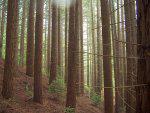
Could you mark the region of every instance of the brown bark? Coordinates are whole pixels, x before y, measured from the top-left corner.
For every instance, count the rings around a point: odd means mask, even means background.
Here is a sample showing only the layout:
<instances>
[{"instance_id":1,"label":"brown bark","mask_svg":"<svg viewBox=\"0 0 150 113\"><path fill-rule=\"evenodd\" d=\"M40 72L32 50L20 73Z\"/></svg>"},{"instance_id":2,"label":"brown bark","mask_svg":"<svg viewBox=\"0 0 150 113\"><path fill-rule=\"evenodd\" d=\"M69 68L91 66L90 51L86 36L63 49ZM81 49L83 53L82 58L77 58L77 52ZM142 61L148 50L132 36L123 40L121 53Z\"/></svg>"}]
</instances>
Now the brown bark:
<instances>
[{"instance_id":1,"label":"brown bark","mask_svg":"<svg viewBox=\"0 0 150 113\"><path fill-rule=\"evenodd\" d=\"M66 6L65 11L65 82L67 82L67 80L68 76L67 78L68 72L68 9ZM67 0L66 0L66 4L67 4Z\"/></svg>"},{"instance_id":2,"label":"brown bark","mask_svg":"<svg viewBox=\"0 0 150 113\"><path fill-rule=\"evenodd\" d=\"M97 58L97 84L96 82L97 85L96 90L97 94L101 95L101 89L102 85L101 87L102 83L102 64L100 55L101 53L101 49L102 51L101 46L101 31L100 24L101 26L100 19L100 2L101 1L97 0L97 55L98 53Z\"/></svg>"},{"instance_id":3,"label":"brown bark","mask_svg":"<svg viewBox=\"0 0 150 113\"><path fill-rule=\"evenodd\" d=\"M23 0L23 5L22 18L21 32L20 43L20 65L23 66L24 66L24 46L25 34L25 30L26 16L26 0Z\"/></svg>"},{"instance_id":4,"label":"brown bark","mask_svg":"<svg viewBox=\"0 0 150 113\"><path fill-rule=\"evenodd\" d=\"M15 37L16 39L17 21L18 5L18 0L8 0L7 18L7 22L6 39L6 54L5 58L4 73L3 81L2 92L2 96L7 99L11 98L12 96L13 98L13 78L15 70L15 46L16 42L15 39L16 41Z\"/></svg>"},{"instance_id":5,"label":"brown bark","mask_svg":"<svg viewBox=\"0 0 150 113\"><path fill-rule=\"evenodd\" d=\"M59 6L58 11L58 64L60 70L61 68L61 11L60 13L61 10Z\"/></svg>"},{"instance_id":6,"label":"brown bark","mask_svg":"<svg viewBox=\"0 0 150 113\"><path fill-rule=\"evenodd\" d=\"M34 102L41 103L42 103L42 45L43 29L43 14L44 4L44 0L37 0L36 3L36 16L35 31L35 49L34 64L34 96L33 98Z\"/></svg>"},{"instance_id":7,"label":"brown bark","mask_svg":"<svg viewBox=\"0 0 150 113\"><path fill-rule=\"evenodd\" d=\"M91 0L91 5L90 3L91 7L91 25L92 29L91 28L92 37L91 35L92 39L91 42L92 40L92 86L94 90L96 90L96 86L95 88L96 84L97 73L96 70L97 72L96 66L97 68L96 63L96 54L95 56L96 52L95 48L96 50L95 41L95 31L94 27L95 23L94 17L93 4L93 0Z\"/></svg>"},{"instance_id":8,"label":"brown bark","mask_svg":"<svg viewBox=\"0 0 150 113\"><path fill-rule=\"evenodd\" d=\"M137 84L146 84L146 86L141 86L137 87L137 93L136 91L137 96L137 100L136 113L150 113L150 75L149 77L150 73L150 39L150 1L148 0L138 0L136 1L137 3L137 41L140 46L138 46L137 50L138 56L137 73Z\"/></svg>"},{"instance_id":9,"label":"brown bark","mask_svg":"<svg viewBox=\"0 0 150 113\"><path fill-rule=\"evenodd\" d=\"M121 69L122 71L121 64L121 58L120 60L121 55L119 54L121 54L121 50L120 43L118 40L120 40L121 35L120 34L120 24L115 25L116 21L115 23L116 17L114 12L111 17L112 31L113 47L113 55L115 56L114 59L114 69L115 83L115 87L123 86L122 77L123 79L121 72L122 74ZM116 88L115 91L115 113L121 113L123 110L123 102L121 98L123 97L122 94L122 92L123 94L122 89L120 89ZM117 23L121 22L120 21L120 13L118 9L117 11ZM110 1L111 9L111 11L114 11L115 7L114 9L114 2L112 1ZM117 8L119 8L119 1L117 0Z\"/></svg>"},{"instance_id":10,"label":"brown bark","mask_svg":"<svg viewBox=\"0 0 150 113\"><path fill-rule=\"evenodd\" d=\"M67 90L67 94L66 107L76 108L74 107L76 107L76 78L78 75L78 63L76 62L78 58L78 52L77 54L78 46L77 48L78 43L78 39L75 34L76 33L75 26L75 12L76 14L75 7L77 5L73 4L70 6L69 17L70 17L69 20L69 37L68 52L68 77Z\"/></svg>"},{"instance_id":11,"label":"brown bark","mask_svg":"<svg viewBox=\"0 0 150 113\"><path fill-rule=\"evenodd\" d=\"M48 74L50 74L50 64L51 60L50 62L51 58L51 0L49 0L49 9L48 22L48 33L47 46L47 58L48 64L47 62L48 66L47 64L48 71Z\"/></svg>"},{"instance_id":12,"label":"brown bark","mask_svg":"<svg viewBox=\"0 0 150 113\"><path fill-rule=\"evenodd\" d=\"M135 18L135 14L131 14L133 13L132 11L135 7L135 5L133 5L133 8L130 4L130 0L124 0L125 6L126 6L125 9L125 17L126 23L125 21L126 31L126 39L127 43L126 46L127 62L127 73L126 80L125 84L130 86L134 84L135 82L134 83L134 78L133 78L136 73L134 68L136 67L136 59L130 58L134 56L136 56L135 45L132 44L135 43L136 43L135 40L136 37L134 33L135 33L135 29L133 29L131 28L135 27L135 23L133 23L132 23ZM126 92L126 100L128 104L126 107L126 113L135 113L134 109L131 108L135 108L134 92L131 91L135 89L134 88L130 88L129 90L129 88L125 90ZM134 24L134 26L132 25Z\"/></svg>"},{"instance_id":13,"label":"brown bark","mask_svg":"<svg viewBox=\"0 0 150 113\"><path fill-rule=\"evenodd\" d=\"M55 80L57 75L58 61L58 8L57 4L54 4L53 2L52 7L52 41L51 56L51 61L50 74L49 83L50 85L53 81L54 80Z\"/></svg>"},{"instance_id":14,"label":"brown bark","mask_svg":"<svg viewBox=\"0 0 150 113\"><path fill-rule=\"evenodd\" d=\"M110 29L110 25L109 8L109 1L107 0L101 0L101 7L102 23L102 31L103 47L103 54L106 55L108 55L105 57L103 57L103 61L104 73L104 87L112 87L112 72L111 57L106 57L109 56L111 56L111 48L110 44L111 42ZM104 99L105 113L113 113L113 92L112 88L108 89L109 88L105 88L104 91Z\"/></svg>"},{"instance_id":15,"label":"brown bark","mask_svg":"<svg viewBox=\"0 0 150 113\"><path fill-rule=\"evenodd\" d=\"M83 46L83 11L82 4L82 0L79 0L79 23L80 29L79 27L80 31L80 41L79 39L80 43L79 41L80 45L80 52L79 50L80 54L80 66L81 64L80 69L81 70L80 74L81 78L80 76L80 93L83 94L84 94L84 62L83 53L84 55L83 51L84 53Z\"/></svg>"},{"instance_id":16,"label":"brown bark","mask_svg":"<svg viewBox=\"0 0 150 113\"><path fill-rule=\"evenodd\" d=\"M26 55L27 53L26 60L26 74L29 76L33 76L34 74L34 23L35 19L34 18L35 4L35 0L30 0L29 13L28 17L28 21L27 36L27 51Z\"/></svg>"},{"instance_id":17,"label":"brown bark","mask_svg":"<svg viewBox=\"0 0 150 113\"><path fill-rule=\"evenodd\" d=\"M79 16L80 12L79 11L79 0L76 0L75 15L75 37L77 38L78 42L76 45L76 52L75 50L77 57L76 55L76 60L77 68L76 66L77 69L76 70L78 74L77 75L75 79L76 79L76 92L79 97L80 91L80 84L81 80L80 82L81 78L80 80L81 75L80 70L80 55L79 51L80 47L80 31L79 27L80 29Z\"/></svg>"}]
</instances>

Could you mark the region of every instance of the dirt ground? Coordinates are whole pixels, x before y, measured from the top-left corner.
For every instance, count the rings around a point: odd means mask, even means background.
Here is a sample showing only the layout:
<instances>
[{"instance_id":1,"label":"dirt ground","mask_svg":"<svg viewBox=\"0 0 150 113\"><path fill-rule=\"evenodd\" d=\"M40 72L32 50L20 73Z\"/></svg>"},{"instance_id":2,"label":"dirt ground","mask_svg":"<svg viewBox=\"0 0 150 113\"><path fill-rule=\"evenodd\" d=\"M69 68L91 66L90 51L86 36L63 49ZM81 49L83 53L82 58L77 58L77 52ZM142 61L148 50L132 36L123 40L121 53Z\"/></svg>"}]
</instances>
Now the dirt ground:
<instances>
[{"instance_id":1,"label":"dirt ground","mask_svg":"<svg viewBox=\"0 0 150 113\"><path fill-rule=\"evenodd\" d=\"M43 105L38 104L33 102L32 99L32 93L26 91L26 86L28 85L29 87L27 88L31 89L29 88L33 89L33 78L31 77L26 76L22 70L19 70L17 76L14 77L14 98L6 101L6 100L3 99L1 95L0 96L0 113L64 113L65 105L65 97L61 100L55 99L56 95L48 92L48 79L45 75L43 78ZM77 104L76 113L102 113L99 108L95 107L87 96L81 96L77 98ZM3 63L4 62L0 61L0 90L1 92L3 73ZM5 112L2 111L4 110Z\"/></svg>"}]
</instances>

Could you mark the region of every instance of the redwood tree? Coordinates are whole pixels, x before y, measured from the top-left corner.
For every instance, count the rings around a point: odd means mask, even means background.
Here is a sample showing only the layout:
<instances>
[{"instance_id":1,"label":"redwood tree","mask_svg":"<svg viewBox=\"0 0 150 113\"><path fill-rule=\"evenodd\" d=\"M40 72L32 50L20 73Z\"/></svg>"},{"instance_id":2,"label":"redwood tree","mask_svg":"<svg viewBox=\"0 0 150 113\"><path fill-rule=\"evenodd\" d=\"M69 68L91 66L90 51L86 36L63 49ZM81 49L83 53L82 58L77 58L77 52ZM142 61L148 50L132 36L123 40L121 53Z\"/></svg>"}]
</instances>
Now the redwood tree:
<instances>
[{"instance_id":1,"label":"redwood tree","mask_svg":"<svg viewBox=\"0 0 150 113\"><path fill-rule=\"evenodd\" d=\"M7 99L11 98L13 95L13 80L15 69L15 49L16 41L15 37L16 38L17 22L18 4L18 0L8 0L7 18L7 23L6 40L6 54L5 58L4 73L3 81L2 92L2 96Z\"/></svg>"},{"instance_id":2,"label":"redwood tree","mask_svg":"<svg viewBox=\"0 0 150 113\"><path fill-rule=\"evenodd\" d=\"M102 31L103 47L103 53L104 55L103 60L104 76L104 87L112 87L112 73L111 56L111 49L110 42L111 44L110 28L110 24L109 7L109 0L101 0L101 8L102 24ZM104 99L105 109L105 113L113 113L113 89L111 88L105 88L104 91Z\"/></svg>"},{"instance_id":3,"label":"redwood tree","mask_svg":"<svg viewBox=\"0 0 150 113\"><path fill-rule=\"evenodd\" d=\"M34 72L34 19L35 21L34 17L35 5L35 0L30 0L29 11L28 22L27 37L27 51L26 55L27 53L26 60L26 74L29 76L33 76Z\"/></svg>"},{"instance_id":4,"label":"redwood tree","mask_svg":"<svg viewBox=\"0 0 150 113\"><path fill-rule=\"evenodd\" d=\"M34 64L34 95L33 99L35 102L42 103L42 45L43 29L43 12L44 4L44 0L36 0L36 16L35 31L35 49Z\"/></svg>"},{"instance_id":5,"label":"redwood tree","mask_svg":"<svg viewBox=\"0 0 150 113\"><path fill-rule=\"evenodd\" d=\"M66 107L68 107L75 108L76 106L76 78L78 75L78 63L76 62L78 58L78 52L77 54L78 49L77 44L78 46L78 39L75 34L76 33L75 26L75 17L76 19L75 15L76 11L75 8L76 10L76 4L71 4L69 14L69 33L68 42L69 40L68 47L68 75L67 90L67 94Z\"/></svg>"},{"instance_id":6,"label":"redwood tree","mask_svg":"<svg viewBox=\"0 0 150 113\"><path fill-rule=\"evenodd\" d=\"M52 39L51 54L51 59L50 74L49 83L50 85L53 81L54 80L56 79L57 74L58 60L58 8L57 4L53 3L52 4Z\"/></svg>"},{"instance_id":7,"label":"redwood tree","mask_svg":"<svg viewBox=\"0 0 150 113\"><path fill-rule=\"evenodd\" d=\"M137 84L146 84L145 86L141 86L137 87L137 102L136 113L149 113L150 111L150 1L148 0L138 0L136 1L137 3L137 40L139 47L138 45L137 51L138 55L137 78Z\"/></svg>"}]
</instances>

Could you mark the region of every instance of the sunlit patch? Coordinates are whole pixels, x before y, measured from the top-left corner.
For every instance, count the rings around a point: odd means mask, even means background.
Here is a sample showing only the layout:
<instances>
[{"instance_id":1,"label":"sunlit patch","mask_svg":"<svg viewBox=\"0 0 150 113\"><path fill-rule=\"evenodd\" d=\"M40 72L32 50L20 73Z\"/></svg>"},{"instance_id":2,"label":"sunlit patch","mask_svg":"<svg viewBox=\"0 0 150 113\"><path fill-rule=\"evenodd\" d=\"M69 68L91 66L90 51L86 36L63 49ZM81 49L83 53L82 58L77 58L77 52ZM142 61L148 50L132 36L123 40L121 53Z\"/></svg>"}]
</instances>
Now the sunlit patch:
<instances>
[{"instance_id":1,"label":"sunlit patch","mask_svg":"<svg viewBox=\"0 0 150 113\"><path fill-rule=\"evenodd\" d=\"M68 7L75 3L75 0L52 0L53 5L54 4L58 4L59 6L63 6Z\"/></svg>"}]
</instances>

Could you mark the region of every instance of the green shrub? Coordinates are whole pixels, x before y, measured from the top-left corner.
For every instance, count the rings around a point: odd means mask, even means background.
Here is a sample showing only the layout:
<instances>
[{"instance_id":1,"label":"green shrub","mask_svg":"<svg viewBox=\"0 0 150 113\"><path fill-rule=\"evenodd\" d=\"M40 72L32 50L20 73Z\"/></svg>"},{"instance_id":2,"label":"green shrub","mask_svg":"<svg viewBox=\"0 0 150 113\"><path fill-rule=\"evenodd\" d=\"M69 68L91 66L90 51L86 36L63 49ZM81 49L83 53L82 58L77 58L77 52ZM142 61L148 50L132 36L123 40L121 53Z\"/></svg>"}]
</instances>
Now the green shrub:
<instances>
[{"instance_id":1,"label":"green shrub","mask_svg":"<svg viewBox=\"0 0 150 113\"><path fill-rule=\"evenodd\" d=\"M75 108L68 107L66 108L65 109L65 113L75 113Z\"/></svg>"},{"instance_id":2,"label":"green shrub","mask_svg":"<svg viewBox=\"0 0 150 113\"><path fill-rule=\"evenodd\" d=\"M99 106L101 102L101 96L96 93L97 92L92 91L90 97L90 98L92 102L95 106Z\"/></svg>"},{"instance_id":3,"label":"green shrub","mask_svg":"<svg viewBox=\"0 0 150 113\"><path fill-rule=\"evenodd\" d=\"M49 93L55 93L56 95L55 96L59 98L64 98L66 94L66 86L65 85L63 76L57 76L56 81L55 79L49 87L48 90Z\"/></svg>"}]
</instances>

